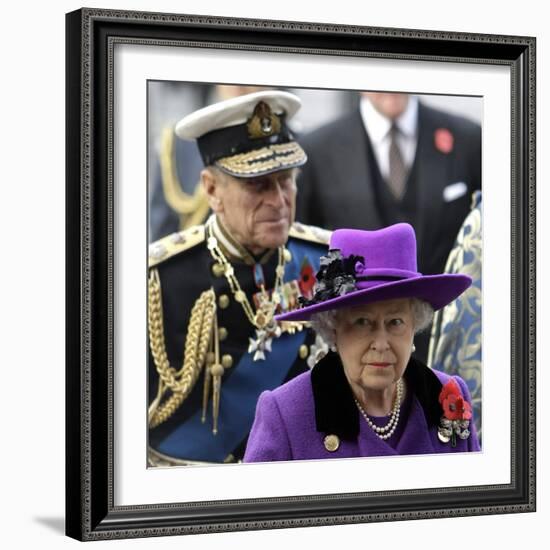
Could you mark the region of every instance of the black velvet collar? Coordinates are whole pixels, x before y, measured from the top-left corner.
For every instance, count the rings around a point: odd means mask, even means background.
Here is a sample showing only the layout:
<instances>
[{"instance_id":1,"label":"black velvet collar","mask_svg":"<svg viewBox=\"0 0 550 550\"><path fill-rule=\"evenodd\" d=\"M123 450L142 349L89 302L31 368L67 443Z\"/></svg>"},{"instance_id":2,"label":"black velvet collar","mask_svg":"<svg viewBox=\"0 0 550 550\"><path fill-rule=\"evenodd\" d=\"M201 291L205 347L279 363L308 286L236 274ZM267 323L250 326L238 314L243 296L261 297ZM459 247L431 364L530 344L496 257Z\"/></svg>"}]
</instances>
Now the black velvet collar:
<instances>
[{"instance_id":1,"label":"black velvet collar","mask_svg":"<svg viewBox=\"0 0 550 550\"><path fill-rule=\"evenodd\" d=\"M317 431L337 435L344 440L353 440L357 438L359 431L359 417L352 391L345 376L341 361L337 353L329 352L312 370L311 379L314 398ZM413 392L419 401L424 411L428 426L438 425L443 412L438 400L442 388L442 384L430 368L411 356L404 375L408 390Z\"/></svg>"}]
</instances>

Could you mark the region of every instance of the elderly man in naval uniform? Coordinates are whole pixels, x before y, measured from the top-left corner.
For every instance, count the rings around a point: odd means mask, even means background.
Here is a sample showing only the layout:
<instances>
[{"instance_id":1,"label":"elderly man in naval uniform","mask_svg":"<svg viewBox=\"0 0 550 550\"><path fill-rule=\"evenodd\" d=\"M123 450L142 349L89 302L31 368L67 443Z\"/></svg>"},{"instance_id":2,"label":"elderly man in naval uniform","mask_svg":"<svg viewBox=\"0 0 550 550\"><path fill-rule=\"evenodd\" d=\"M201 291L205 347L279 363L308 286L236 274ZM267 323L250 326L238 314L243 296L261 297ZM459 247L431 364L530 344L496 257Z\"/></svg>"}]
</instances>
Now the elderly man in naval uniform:
<instances>
[{"instance_id":1,"label":"elderly man in naval uniform","mask_svg":"<svg viewBox=\"0 0 550 550\"><path fill-rule=\"evenodd\" d=\"M176 134L182 139L196 139L205 168L201 171L201 180L213 214L205 223L165 237L151 245L149 259L149 303L148 307L149 357L149 465L156 466L235 462L242 458L253 419L257 399L262 391L273 389L309 368L327 350L322 341L302 325L274 321L275 314L297 308L299 296L310 297L320 256L326 252L329 232L294 222L297 171L308 159L286 124L300 107L300 100L292 94L280 91L263 91L216 103L189 115L176 125Z\"/></svg>"}]
</instances>

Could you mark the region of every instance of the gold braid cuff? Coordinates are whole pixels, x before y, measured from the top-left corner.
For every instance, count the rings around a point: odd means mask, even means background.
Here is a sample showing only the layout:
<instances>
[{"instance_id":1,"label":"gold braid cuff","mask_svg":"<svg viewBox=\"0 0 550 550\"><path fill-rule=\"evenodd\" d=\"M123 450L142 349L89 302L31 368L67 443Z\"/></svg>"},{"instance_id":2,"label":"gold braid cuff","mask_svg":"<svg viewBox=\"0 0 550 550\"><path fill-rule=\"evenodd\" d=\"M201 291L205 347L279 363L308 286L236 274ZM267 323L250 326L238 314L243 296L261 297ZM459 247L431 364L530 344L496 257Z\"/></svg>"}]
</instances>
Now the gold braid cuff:
<instances>
[{"instance_id":1,"label":"gold braid cuff","mask_svg":"<svg viewBox=\"0 0 550 550\"><path fill-rule=\"evenodd\" d=\"M151 429L165 421L173 414L189 394L193 388L205 363L207 351L212 335L216 308L214 291L210 289L202 293L193 306L187 329L183 366L178 372L170 366L166 350L165 342L160 280L157 269L152 269L149 278L148 293L149 299L148 322L150 346L155 366L159 376L159 388L157 396L149 408L149 425ZM166 401L160 404L168 389L172 394Z\"/></svg>"}]
</instances>

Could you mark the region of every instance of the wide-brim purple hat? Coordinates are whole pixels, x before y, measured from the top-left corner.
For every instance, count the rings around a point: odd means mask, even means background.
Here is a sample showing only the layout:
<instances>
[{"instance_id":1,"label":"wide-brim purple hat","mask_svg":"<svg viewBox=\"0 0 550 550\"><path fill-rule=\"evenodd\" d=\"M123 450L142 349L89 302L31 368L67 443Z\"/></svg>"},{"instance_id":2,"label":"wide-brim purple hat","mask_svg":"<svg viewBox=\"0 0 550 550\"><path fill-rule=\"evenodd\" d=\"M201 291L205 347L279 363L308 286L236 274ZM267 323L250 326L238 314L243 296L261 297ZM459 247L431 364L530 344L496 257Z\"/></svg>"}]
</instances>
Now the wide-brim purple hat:
<instances>
[{"instance_id":1,"label":"wide-brim purple hat","mask_svg":"<svg viewBox=\"0 0 550 550\"><path fill-rule=\"evenodd\" d=\"M437 310L452 302L471 285L472 280L469 276L461 274L446 274L424 275L417 271L416 240L414 229L409 224L401 223L374 231L343 229L334 231L331 237L328 255L322 257L312 300L303 300L304 304L302 308L276 316L277 321L307 321L315 313L381 301L402 298L416 298L424 300Z\"/></svg>"}]
</instances>

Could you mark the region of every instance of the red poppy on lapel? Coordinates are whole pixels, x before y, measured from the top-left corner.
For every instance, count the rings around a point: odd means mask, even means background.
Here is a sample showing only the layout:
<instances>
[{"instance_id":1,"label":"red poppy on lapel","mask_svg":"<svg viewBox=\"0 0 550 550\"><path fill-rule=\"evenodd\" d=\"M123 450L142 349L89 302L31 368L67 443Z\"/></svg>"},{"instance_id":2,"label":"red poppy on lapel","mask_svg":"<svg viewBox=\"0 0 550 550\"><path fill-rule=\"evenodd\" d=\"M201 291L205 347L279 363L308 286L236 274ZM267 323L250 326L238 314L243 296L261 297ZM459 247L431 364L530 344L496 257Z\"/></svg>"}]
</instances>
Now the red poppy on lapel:
<instances>
[{"instance_id":1,"label":"red poppy on lapel","mask_svg":"<svg viewBox=\"0 0 550 550\"><path fill-rule=\"evenodd\" d=\"M449 154L453 150L454 144L454 138L452 133L448 129L444 128L440 128L435 131L434 136L434 143L437 150L445 154Z\"/></svg>"},{"instance_id":2,"label":"red poppy on lapel","mask_svg":"<svg viewBox=\"0 0 550 550\"><path fill-rule=\"evenodd\" d=\"M470 404L463 398L459 387L456 381L451 378L443 387L439 396L439 400L444 412L444 417L448 420L468 420L472 418L472 413Z\"/></svg>"}]
</instances>

